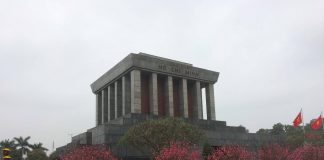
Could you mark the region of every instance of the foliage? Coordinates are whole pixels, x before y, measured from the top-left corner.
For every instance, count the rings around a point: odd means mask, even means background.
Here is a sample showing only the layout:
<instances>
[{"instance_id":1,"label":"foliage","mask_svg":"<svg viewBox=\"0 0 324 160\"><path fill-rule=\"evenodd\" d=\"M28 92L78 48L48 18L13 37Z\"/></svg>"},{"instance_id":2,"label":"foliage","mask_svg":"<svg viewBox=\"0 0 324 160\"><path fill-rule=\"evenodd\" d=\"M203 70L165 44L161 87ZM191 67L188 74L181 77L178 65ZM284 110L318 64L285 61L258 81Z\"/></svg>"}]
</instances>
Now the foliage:
<instances>
[{"instance_id":1,"label":"foliage","mask_svg":"<svg viewBox=\"0 0 324 160\"><path fill-rule=\"evenodd\" d=\"M278 136L284 136L285 134L285 126L283 124L279 123L273 125L272 129L263 129L263 128L258 130L256 133L261 136L267 136L271 135Z\"/></svg>"},{"instance_id":2,"label":"foliage","mask_svg":"<svg viewBox=\"0 0 324 160\"><path fill-rule=\"evenodd\" d=\"M290 148L288 149L293 150L297 148L302 146L304 143L308 143L313 145L324 146L324 133L321 131L316 131L312 130L309 123L304 126L306 127L302 127L300 126L295 128L294 126L290 125L283 125L280 123L274 124L272 129L258 129L257 133L261 138L265 137L278 136L284 139L284 143Z\"/></svg>"},{"instance_id":3,"label":"foliage","mask_svg":"<svg viewBox=\"0 0 324 160\"><path fill-rule=\"evenodd\" d=\"M208 160L262 160L323 160L324 158L324 147L311 145L309 144L303 146L291 151L289 151L287 147L284 147L277 144L273 144L271 145L265 146L259 149L256 153L248 151L241 147L237 146L228 146L215 150L208 156Z\"/></svg>"},{"instance_id":4,"label":"foliage","mask_svg":"<svg viewBox=\"0 0 324 160\"><path fill-rule=\"evenodd\" d=\"M26 159L31 160L48 160L48 158L45 152L43 151L45 150L39 149L33 149L32 151L28 153L28 158Z\"/></svg>"},{"instance_id":5,"label":"foliage","mask_svg":"<svg viewBox=\"0 0 324 160\"><path fill-rule=\"evenodd\" d=\"M114 157L110 151L106 149L102 146L84 146L77 148L64 155L61 158L61 160L99 160L116 160L118 159Z\"/></svg>"},{"instance_id":6,"label":"foliage","mask_svg":"<svg viewBox=\"0 0 324 160\"><path fill-rule=\"evenodd\" d=\"M148 149L155 153L159 152L162 148L166 147L170 147L169 144L174 141L179 142L184 142L190 145L194 144L198 144L204 137L202 132L197 127L192 125L185 122L181 119L175 118L165 118L167 119L154 120L146 121L135 126L129 129L125 134L120 141L120 145L121 144L129 145L142 151Z\"/></svg>"},{"instance_id":7,"label":"foliage","mask_svg":"<svg viewBox=\"0 0 324 160\"><path fill-rule=\"evenodd\" d=\"M288 148L280 146L281 145L276 144L272 144L270 145L269 145L262 147L258 150L258 159L261 160L283 160L287 159L289 153Z\"/></svg>"},{"instance_id":8,"label":"foliage","mask_svg":"<svg viewBox=\"0 0 324 160\"><path fill-rule=\"evenodd\" d=\"M0 142L0 147L1 149L5 147L6 148L10 148L11 150L10 155L12 158L13 159L18 160L22 159L22 153L30 155L31 149L33 150L32 153L35 150L35 153L31 154L32 156L37 155L37 156L41 154L40 151L36 151L37 150L42 150L43 152L48 150L42 146L44 145L42 143L38 143L31 145L29 143L30 136L24 138L20 136L21 137L14 137L14 139L12 140L6 139ZM28 158L31 159L37 159L35 158ZM46 154L45 155L46 157Z\"/></svg>"},{"instance_id":9,"label":"foliage","mask_svg":"<svg viewBox=\"0 0 324 160\"><path fill-rule=\"evenodd\" d=\"M59 159L59 154L55 151L51 153L48 158L50 160L55 160Z\"/></svg>"},{"instance_id":10,"label":"foliage","mask_svg":"<svg viewBox=\"0 0 324 160\"><path fill-rule=\"evenodd\" d=\"M251 152L250 152L244 148L239 146L224 146L226 147L222 147L216 150L209 155L207 159L210 160L251 160L256 159L253 157L255 157L253 153Z\"/></svg>"},{"instance_id":11,"label":"foliage","mask_svg":"<svg viewBox=\"0 0 324 160\"><path fill-rule=\"evenodd\" d=\"M275 135L284 135L285 133L284 129L284 125L280 123L276 123L278 124L274 124L272 130L271 129L270 134Z\"/></svg>"},{"instance_id":12,"label":"foliage","mask_svg":"<svg viewBox=\"0 0 324 160\"><path fill-rule=\"evenodd\" d=\"M164 148L158 153L155 156L155 160L198 160L202 159L198 150L196 149L191 149L189 144L187 143L175 142L171 142L169 146Z\"/></svg>"},{"instance_id":13,"label":"foliage","mask_svg":"<svg viewBox=\"0 0 324 160\"><path fill-rule=\"evenodd\" d=\"M15 145L15 141L7 139L4 140L0 142L0 147L2 148L6 148L15 149L16 148Z\"/></svg>"},{"instance_id":14,"label":"foliage","mask_svg":"<svg viewBox=\"0 0 324 160\"><path fill-rule=\"evenodd\" d=\"M292 151L292 153L288 156L288 160L323 160L324 158L324 147L321 147L309 145L305 145L305 146L297 148L296 150Z\"/></svg>"},{"instance_id":15,"label":"foliage","mask_svg":"<svg viewBox=\"0 0 324 160\"><path fill-rule=\"evenodd\" d=\"M244 127L243 125L239 125L238 128L243 128L245 132L245 133L249 133L249 130Z\"/></svg>"},{"instance_id":16,"label":"foliage","mask_svg":"<svg viewBox=\"0 0 324 160\"><path fill-rule=\"evenodd\" d=\"M29 136L25 138L24 138L20 136L19 138L15 137L14 138L15 141L17 142L16 147L20 148L18 150L21 155L21 153L25 154L29 152L30 152L30 148L29 147L30 145L28 141L30 138L30 136Z\"/></svg>"},{"instance_id":17,"label":"foliage","mask_svg":"<svg viewBox=\"0 0 324 160\"><path fill-rule=\"evenodd\" d=\"M313 145L320 146L324 146L324 132L321 130L315 131L311 129L310 130L310 126L309 124L305 126L305 128L306 132L304 136L305 140L305 142Z\"/></svg>"},{"instance_id":18,"label":"foliage","mask_svg":"<svg viewBox=\"0 0 324 160\"><path fill-rule=\"evenodd\" d=\"M286 143L291 150L292 148L292 150L297 148L303 144L304 142L304 133L301 127L296 128L291 125L285 125L284 129L285 129L286 138L284 139L286 139Z\"/></svg>"},{"instance_id":19,"label":"foliage","mask_svg":"<svg viewBox=\"0 0 324 160\"><path fill-rule=\"evenodd\" d=\"M214 149L213 148L209 143L205 142L203 146L203 153L202 154L204 158L205 158L212 153Z\"/></svg>"},{"instance_id":20,"label":"foliage","mask_svg":"<svg viewBox=\"0 0 324 160\"><path fill-rule=\"evenodd\" d=\"M0 146L1 152L3 148L7 148L11 149L11 151L10 156L13 157L11 158L16 160L20 159L21 155L20 157L21 154L16 150L16 145L14 140L4 139L6 140L2 140L0 143Z\"/></svg>"},{"instance_id":21,"label":"foliage","mask_svg":"<svg viewBox=\"0 0 324 160\"><path fill-rule=\"evenodd\" d=\"M264 128L260 129L256 132L256 134L261 135L269 135L271 131L270 129L262 129Z\"/></svg>"},{"instance_id":22,"label":"foliage","mask_svg":"<svg viewBox=\"0 0 324 160\"><path fill-rule=\"evenodd\" d=\"M41 143L36 143L34 144L29 146L30 148L34 150L39 149L43 151L48 151L48 149L42 146L44 145Z\"/></svg>"}]
</instances>

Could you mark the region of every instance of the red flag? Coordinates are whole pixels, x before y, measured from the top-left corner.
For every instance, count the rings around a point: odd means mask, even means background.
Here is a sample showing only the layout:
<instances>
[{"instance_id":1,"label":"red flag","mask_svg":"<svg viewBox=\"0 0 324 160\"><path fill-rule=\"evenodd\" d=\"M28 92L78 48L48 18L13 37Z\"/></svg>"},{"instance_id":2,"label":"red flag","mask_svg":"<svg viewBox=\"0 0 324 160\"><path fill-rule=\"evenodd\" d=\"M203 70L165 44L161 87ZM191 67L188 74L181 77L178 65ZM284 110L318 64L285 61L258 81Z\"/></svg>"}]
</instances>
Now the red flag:
<instances>
[{"instance_id":1,"label":"red flag","mask_svg":"<svg viewBox=\"0 0 324 160\"><path fill-rule=\"evenodd\" d=\"M321 115L311 124L311 128L314 130L317 130L321 128L323 124L323 122L322 115Z\"/></svg>"},{"instance_id":2,"label":"red flag","mask_svg":"<svg viewBox=\"0 0 324 160\"><path fill-rule=\"evenodd\" d=\"M302 115L300 111L299 113L295 119L294 118L293 125L294 127L298 127L299 125L300 124L301 124L303 120L302 119Z\"/></svg>"}]
</instances>

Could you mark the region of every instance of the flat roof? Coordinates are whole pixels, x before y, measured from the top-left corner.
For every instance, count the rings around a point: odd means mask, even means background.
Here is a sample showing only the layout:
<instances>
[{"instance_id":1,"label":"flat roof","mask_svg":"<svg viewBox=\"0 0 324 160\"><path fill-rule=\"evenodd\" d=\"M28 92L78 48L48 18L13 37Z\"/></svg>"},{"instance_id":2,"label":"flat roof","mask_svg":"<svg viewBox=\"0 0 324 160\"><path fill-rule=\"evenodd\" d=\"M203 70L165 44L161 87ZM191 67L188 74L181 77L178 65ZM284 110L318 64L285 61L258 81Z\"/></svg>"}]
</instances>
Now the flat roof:
<instances>
[{"instance_id":1,"label":"flat roof","mask_svg":"<svg viewBox=\"0 0 324 160\"><path fill-rule=\"evenodd\" d=\"M180 77L188 79L197 80L204 82L211 83L216 83L218 79L219 72L212 71L196 67L189 63L182 62L174 60L156 56L144 53L135 54L131 53L105 73L94 82L91 85L92 92L95 93L99 91L107 86L111 83L118 79L125 74L134 69L137 69L145 71L154 72L160 74L168 75L176 77Z\"/></svg>"}]
</instances>

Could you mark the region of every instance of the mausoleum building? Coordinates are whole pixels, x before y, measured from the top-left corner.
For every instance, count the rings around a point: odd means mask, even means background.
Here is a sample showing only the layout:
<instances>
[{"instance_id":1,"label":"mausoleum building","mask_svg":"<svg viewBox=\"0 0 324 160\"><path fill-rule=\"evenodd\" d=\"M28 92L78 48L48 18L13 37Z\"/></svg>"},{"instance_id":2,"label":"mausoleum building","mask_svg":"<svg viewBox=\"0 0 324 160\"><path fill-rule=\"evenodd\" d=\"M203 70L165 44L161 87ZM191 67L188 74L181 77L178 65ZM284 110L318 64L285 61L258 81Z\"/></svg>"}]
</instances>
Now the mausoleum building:
<instances>
[{"instance_id":1,"label":"mausoleum building","mask_svg":"<svg viewBox=\"0 0 324 160\"><path fill-rule=\"evenodd\" d=\"M131 53L91 84L91 88L96 100L96 112L95 116L96 120L96 125L85 132L72 137L72 143L56 149L60 152L65 150L69 147L81 144L86 144L91 145L102 144L111 149L114 154L125 159L139 158L148 156L138 152L130 147L117 145L119 140L129 128L141 122L152 119L156 119L166 117L181 117L187 122L198 126L205 134L209 145L216 147L227 145L243 145L251 149L256 149L262 144L276 139L268 137L262 137L253 133L249 133L243 126L227 126L225 121L216 120L216 115L214 93L214 85L218 79L220 73L196 67L191 64L142 53L136 54ZM203 110L206 110L206 119L203 118Z\"/></svg>"},{"instance_id":2,"label":"mausoleum building","mask_svg":"<svg viewBox=\"0 0 324 160\"><path fill-rule=\"evenodd\" d=\"M142 53L138 54L130 54L110 70L103 75L91 85L92 90L96 97L96 126L100 125L120 117L124 116L129 113L139 113L149 115L190 118L195 119L203 119L202 89L205 87L207 120L215 120L214 85L217 81L219 73L212 71L195 67L191 64L168 59L154 56Z\"/></svg>"}]
</instances>

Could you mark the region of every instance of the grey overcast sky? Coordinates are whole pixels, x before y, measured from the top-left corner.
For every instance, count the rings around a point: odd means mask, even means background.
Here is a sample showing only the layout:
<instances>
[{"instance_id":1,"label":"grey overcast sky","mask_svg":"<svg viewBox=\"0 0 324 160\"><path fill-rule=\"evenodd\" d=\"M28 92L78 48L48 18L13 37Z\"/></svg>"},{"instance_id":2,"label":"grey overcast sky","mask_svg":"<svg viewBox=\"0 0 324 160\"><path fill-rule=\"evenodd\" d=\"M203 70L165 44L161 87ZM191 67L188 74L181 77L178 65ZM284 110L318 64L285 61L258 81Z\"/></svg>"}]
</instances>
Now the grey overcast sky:
<instances>
[{"instance_id":1,"label":"grey overcast sky","mask_svg":"<svg viewBox=\"0 0 324 160\"><path fill-rule=\"evenodd\" d=\"M128 54L142 52L168 58L191 63L195 66L220 72L219 80L215 85L216 119L226 121L229 126L243 125L253 133L260 128L270 128L278 122L290 125L302 106L304 113L305 122L317 117L324 108L324 0L270 0L228 0L224 1L212 0L139 0L119 1L91 0L0 0L0 7L0 127L0 140L21 136L31 136L31 142L43 142L47 148L52 149L52 141L58 147L70 142L70 133L81 133L95 125L95 98L90 89L90 84Z\"/></svg>"}]
</instances>

